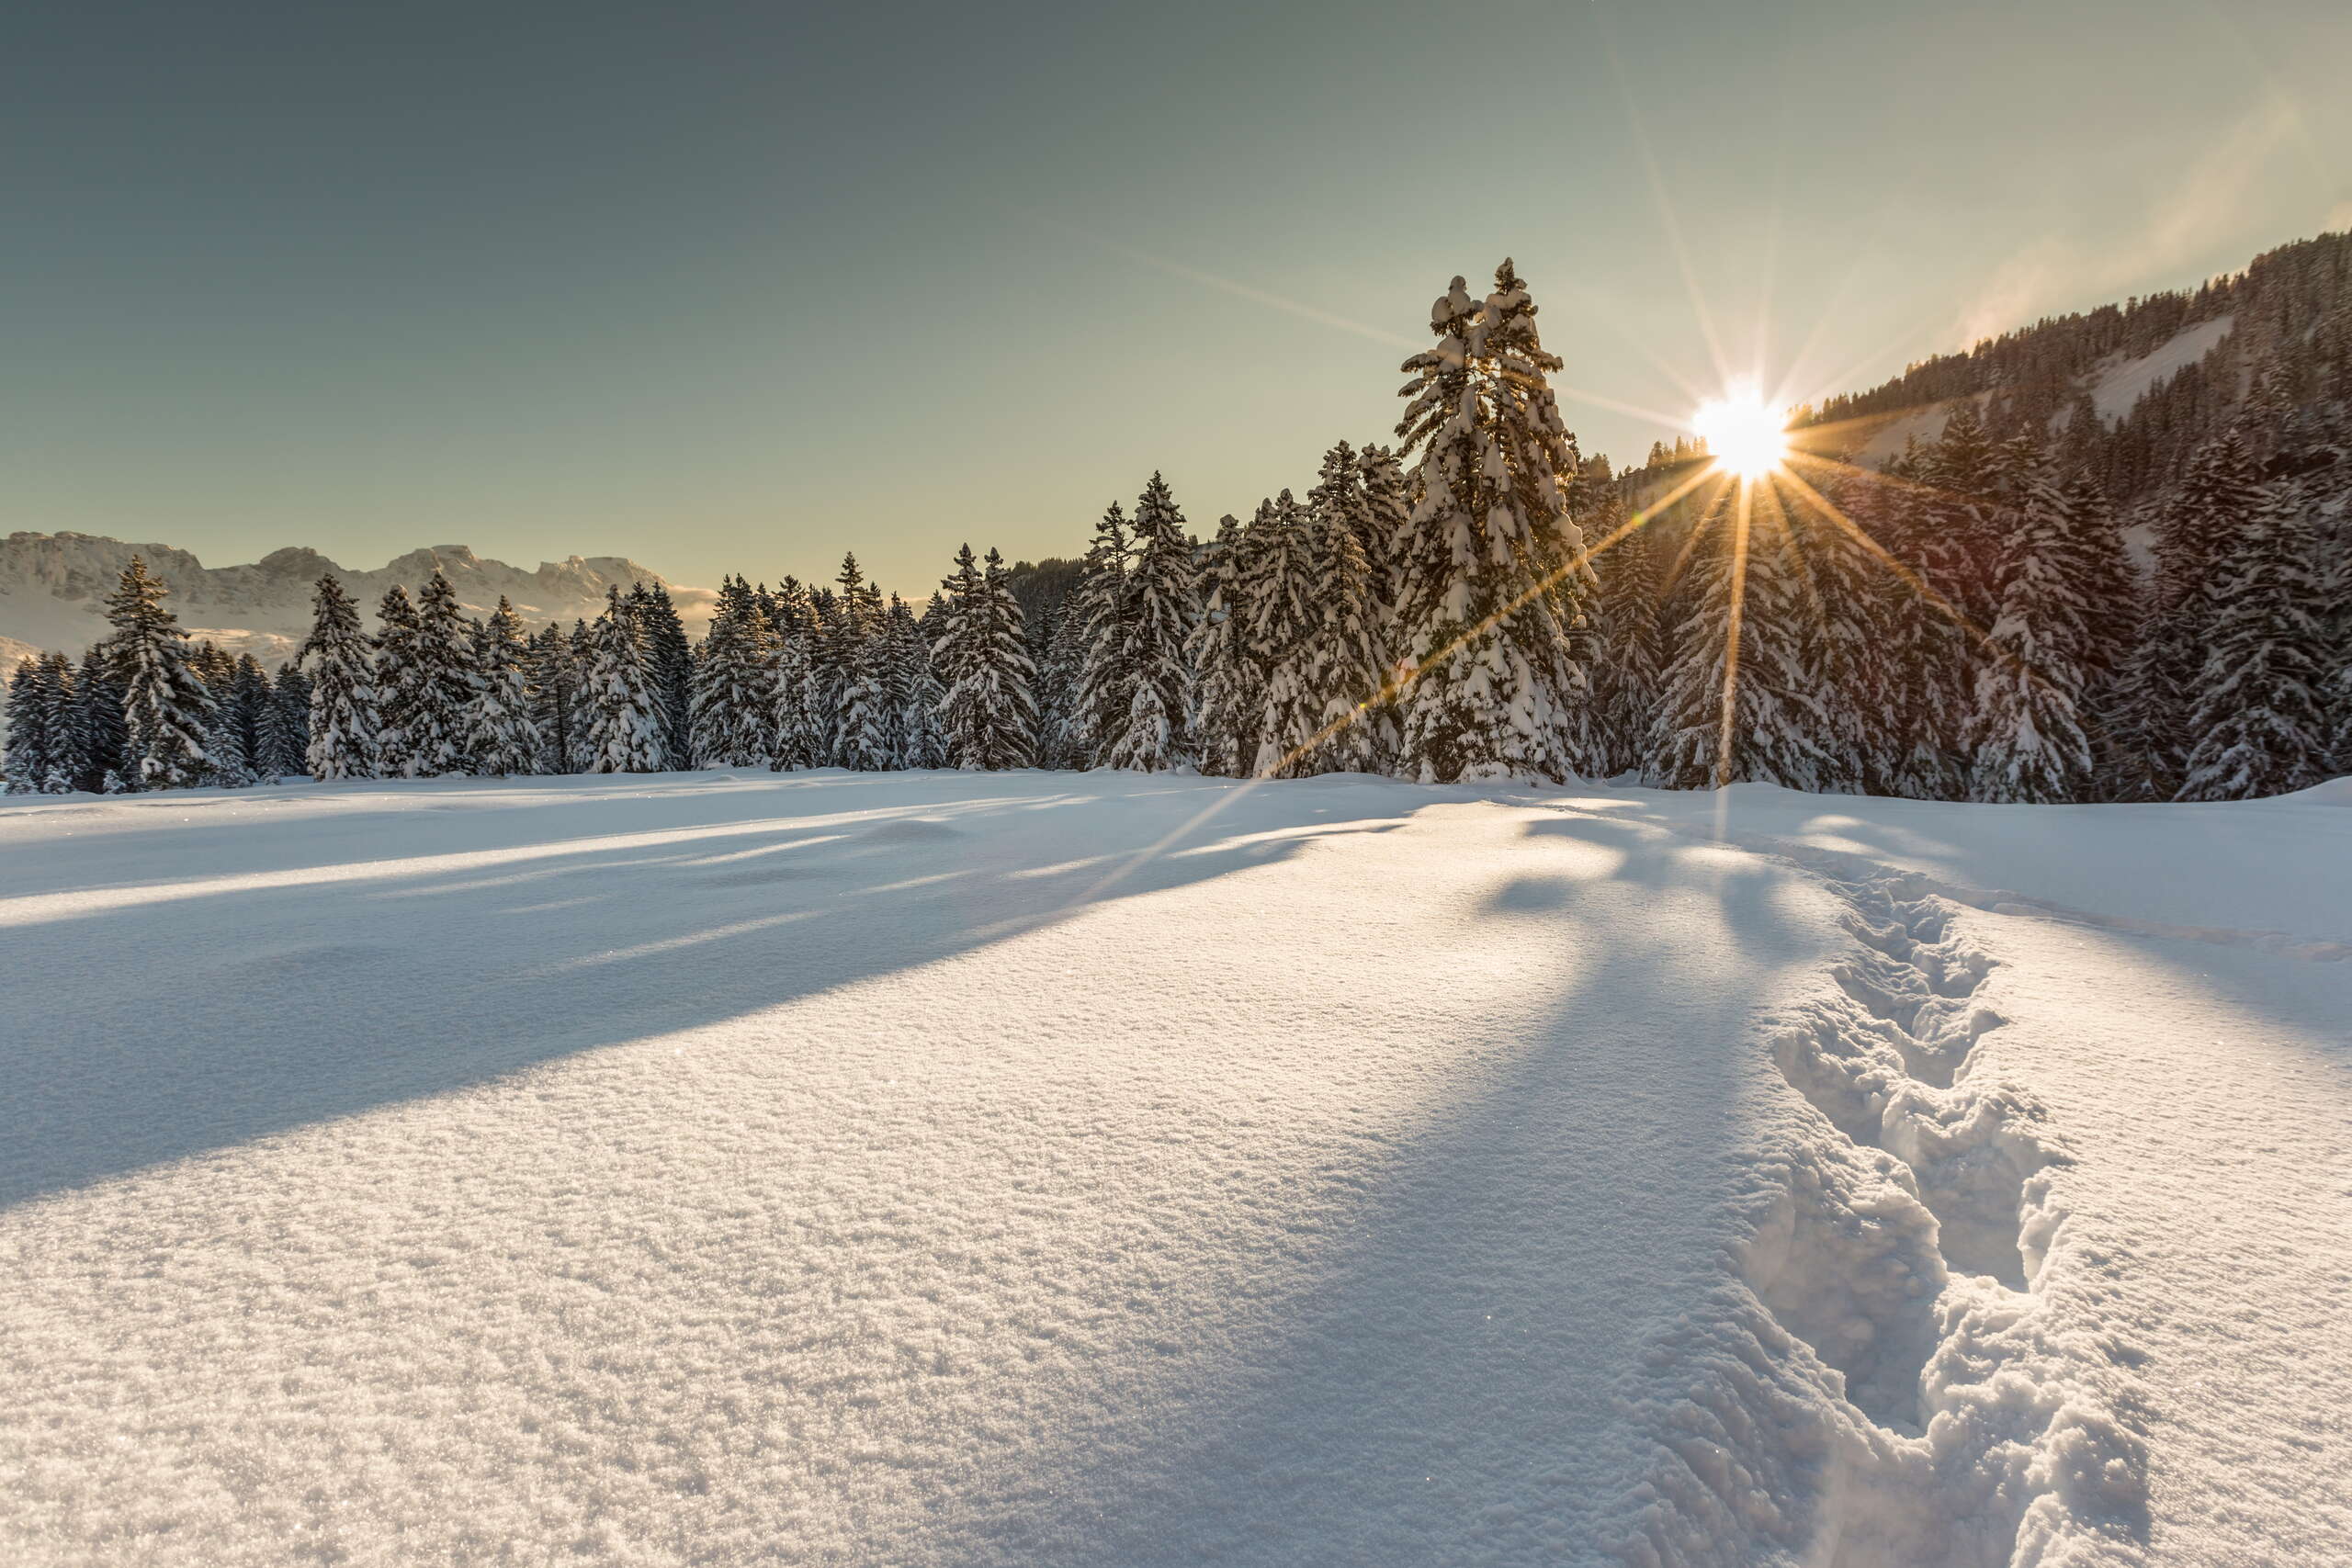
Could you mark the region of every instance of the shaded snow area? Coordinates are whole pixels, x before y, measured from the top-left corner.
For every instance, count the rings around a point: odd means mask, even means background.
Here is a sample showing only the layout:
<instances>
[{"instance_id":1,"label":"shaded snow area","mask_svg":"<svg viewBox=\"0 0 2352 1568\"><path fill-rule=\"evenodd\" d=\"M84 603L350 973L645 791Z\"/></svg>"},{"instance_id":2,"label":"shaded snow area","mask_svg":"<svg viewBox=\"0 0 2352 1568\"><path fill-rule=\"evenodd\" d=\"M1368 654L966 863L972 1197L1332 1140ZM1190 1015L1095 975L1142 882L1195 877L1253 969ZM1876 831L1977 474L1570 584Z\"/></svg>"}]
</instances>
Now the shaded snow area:
<instances>
[{"instance_id":1,"label":"shaded snow area","mask_svg":"<svg viewBox=\"0 0 2352 1568\"><path fill-rule=\"evenodd\" d=\"M2352 1560L2342 1451L2352 1379L2346 1169L2352 807L2328 791L2249 806L2070 809L1579 788L1488 795L1347 777L1249 786L1128 774L707 774L357 784L0 806L0 1558L10 1563L514 1562L1015 1564L2305 1564Z\"/></svg>"},{"instance_id":2,"label":"shaded snow area","mask_svg":"<svg viewBox=\"0 0 2352 1568\"><path fill-rule=\"evenodd\" d=\"M2089 389L2097 413L2109 423L2120 420L2147 391L2179 370L2199 362L2230 333L2235 318L2225 315L2192 324L2147 355L2101 366L2091 377Z\"/></svg>"}]
</instances>

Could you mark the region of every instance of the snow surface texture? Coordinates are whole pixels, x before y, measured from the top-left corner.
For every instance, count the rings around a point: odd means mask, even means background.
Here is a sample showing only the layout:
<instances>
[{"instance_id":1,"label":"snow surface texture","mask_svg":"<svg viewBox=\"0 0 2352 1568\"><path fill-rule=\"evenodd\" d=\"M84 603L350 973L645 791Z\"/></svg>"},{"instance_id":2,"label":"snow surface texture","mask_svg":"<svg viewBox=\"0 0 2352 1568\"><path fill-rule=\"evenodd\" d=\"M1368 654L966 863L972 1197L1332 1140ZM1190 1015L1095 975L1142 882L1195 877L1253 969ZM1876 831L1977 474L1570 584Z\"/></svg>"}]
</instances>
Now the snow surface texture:
<instances>
[{"instance_id":1,"label":"snow surface texture","mask_svg":"<svg viewBox=\"0 0 2352 1568\"><path fill-rule=\"evenodd\" d=\"M1260 786L1126 774L707 774L375 784L0 806L0 1561L41 1564L513 1562L1014 1563L2309 1563L2352 1560L2339 1452L2352 1383L2343 1156L2352 970L2316 945L2352 935L2352 813L2330 793L2218 807L2043 808L1582 788L1488 795L1344 776Z\"/></svg>"}]
</instances>

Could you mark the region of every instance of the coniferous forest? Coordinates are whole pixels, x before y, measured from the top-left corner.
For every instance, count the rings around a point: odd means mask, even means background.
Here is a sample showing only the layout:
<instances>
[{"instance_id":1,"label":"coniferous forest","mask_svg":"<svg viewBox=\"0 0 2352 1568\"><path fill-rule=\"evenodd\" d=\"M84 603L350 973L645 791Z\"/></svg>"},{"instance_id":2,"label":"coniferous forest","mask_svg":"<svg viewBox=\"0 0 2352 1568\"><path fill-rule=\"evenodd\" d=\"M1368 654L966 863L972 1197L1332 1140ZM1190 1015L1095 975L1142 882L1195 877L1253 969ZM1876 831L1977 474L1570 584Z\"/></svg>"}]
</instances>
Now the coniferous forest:
<instances>
[{"instance_id":1,"label":"coniferous forest","mask_svg":"<svg viewBox=\"0 0 2352 1568\"><path fill-rule=\"evenodd\" d=\"M2352 235L2292 243L2207 287L2052 321L1916 367L1880 389L1796 412L1787 461L1751 483L1682 440L1623 471L1581 451L1555 400L1533 290L1506 260L1483 295L1456 279L1431 309L1430 346L1403 365L1402 417L1383 442L1335 443L1300 486L1199 528L1159 474L1098 520L1081 558L1014 566L966 547L920 603L883 591L849 555L831 583L726 581L698 645L658 583L612 592L596 620L528 632L510 604L469 617L445 578L382 596L374 634L334 576L318 581L312 635L279 671L188 639L160 581L135 559L107 603L112 635L84 655L26 659L7 680L5 776L9 794L138 791L275 780L654 772L703 767L1190 770L1242 778L1367 771L1430 782L1632 777L1675 789L1758 780L1808 790L2001 802L2220 800L2282 794L2352 768ZM2225 323L2212 348L2108 414L2088 389L2098 367L2146 355L2201 323ZM1898 449L1869 455L1893 419L1915 424Z\"/></svg>"}]
</instances>

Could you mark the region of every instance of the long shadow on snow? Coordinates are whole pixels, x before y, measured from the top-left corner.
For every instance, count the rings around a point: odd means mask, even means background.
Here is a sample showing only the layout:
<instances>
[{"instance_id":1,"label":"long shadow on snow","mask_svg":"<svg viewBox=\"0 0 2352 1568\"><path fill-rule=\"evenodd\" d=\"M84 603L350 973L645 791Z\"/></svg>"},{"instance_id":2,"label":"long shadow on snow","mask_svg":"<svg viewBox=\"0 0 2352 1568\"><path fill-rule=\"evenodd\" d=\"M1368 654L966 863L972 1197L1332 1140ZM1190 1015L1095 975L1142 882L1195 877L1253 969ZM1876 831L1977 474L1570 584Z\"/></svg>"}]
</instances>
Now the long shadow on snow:
<instances>
[{"instance_id":1,"label":"long shadow on snow","mask_svg":"<svg viewBox=\"0 0 2352 1568\"><path fill-rule=\"evenodd\" d=\"M1073 792L1037 775L877 775L859 793L867 818L810 828L851 805L827 775L777 780L765 823L738 804L705 841L583 850L519 865L417 871L393 861L363 883L208 892L9 929L11 986L0 1056L0 1205L417 1097L454 1090L572 1053L711 1023L943 958L1068 918L1092 903L1198 882L1288 856L1315 835L1391 828L1425 797L1389 786L1329 788L1304 814L1296 799L1246 795L1203 829L1137 860L1230 785L1090 780L1068 863L1039 865L1039 833L1001 831L1017 812L1065 809ZM355 861L382 852L381 823L352 824ZM529 812L500 813L514 844L536 843Z\"/></svg>"},{"instance_id":2,"label":"long shadow on snow","mask_svg":"<svg viewBox=\"0 0 2352 1568\"><path fill-rule=\"evenodd\" d=\"M1227 1347L1148 1408L1102 1411L1073 1425L1061 1457L974 1479L957 1499L974 1521L948 1560L963 1564L1384 1563L1452 1565L1588 1560L1594 1529L1645 1475L1650 1438L1627 1431L1613 1403L1644 1347L1723 1269L1718 1206L1747 1156L1754 1097L1780 1090L1766 1053L1749 1048L1758 998L1823 956L1815 939L1769 910L1786 869L1697 854L1662 835L1636 842L1608 878L1643 892L1591 915L1592 878L1546 873L1545 823L1529 826L1530 870L1497 892L1487 913L1497 923L1539 916L1558 950L1562 986L1548 1012L1479 1040L1457 1096L1430 1111L1385 1160L1334 1135L1334 1162L1357 1162L1328 1192L1294 1192L1268 1223L1290 1234L1313 1288L1282 1298L1241 1291L1216 1331Z\"/></svg>"}]
</instances>

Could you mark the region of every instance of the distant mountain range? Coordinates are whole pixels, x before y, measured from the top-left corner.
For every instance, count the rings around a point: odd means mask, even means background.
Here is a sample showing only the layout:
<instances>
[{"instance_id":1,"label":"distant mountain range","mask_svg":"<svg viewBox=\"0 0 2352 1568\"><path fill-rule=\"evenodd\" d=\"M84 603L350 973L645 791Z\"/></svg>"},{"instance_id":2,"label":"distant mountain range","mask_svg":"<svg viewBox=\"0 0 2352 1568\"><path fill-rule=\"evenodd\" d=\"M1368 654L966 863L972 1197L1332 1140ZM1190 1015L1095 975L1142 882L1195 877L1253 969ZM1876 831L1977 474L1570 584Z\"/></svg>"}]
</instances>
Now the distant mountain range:
<instances>
[{"instance_id":1,"label":"distant mountain range","mask_svg":"<svg viewBox=\"0 0 2352 1568\"><path fill-rule=\"evenodd\" d=\"M464 545L414 549L375 570L347 570L315 550L296 547L275 550L256 563L209 568L189 552L162 544L137 544L77 533L16 532L0 540L0 670L38 649L77 653L107 634L103 600L131 557L138 554L172 590L168 603L193 636L272 664L288 657L309 630L312 589L320 575L334 572L367 611L395 582L414 592L436 569L448 578L469 614L486 614L505 595L531 626L593 617L604 603L607 588L642 582L668 587L690 632L700 633L714 596L707 590L681 588L628 558L573 556L530 570L478 556Z\"/></svg>"}]
</instances>

